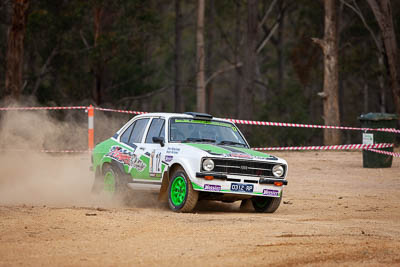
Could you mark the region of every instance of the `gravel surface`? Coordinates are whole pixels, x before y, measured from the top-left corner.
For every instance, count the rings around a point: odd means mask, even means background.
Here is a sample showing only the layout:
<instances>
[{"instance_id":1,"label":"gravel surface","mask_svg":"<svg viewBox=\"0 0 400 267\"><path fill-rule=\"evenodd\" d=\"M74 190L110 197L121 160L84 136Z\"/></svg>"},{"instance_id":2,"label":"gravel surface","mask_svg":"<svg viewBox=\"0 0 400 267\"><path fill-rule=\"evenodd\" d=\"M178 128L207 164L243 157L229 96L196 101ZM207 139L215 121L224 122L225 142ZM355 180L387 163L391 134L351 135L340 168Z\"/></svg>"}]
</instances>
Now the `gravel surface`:
<instances>
[{"instance_id":1,"label":"gravel surface","mask_svg":"<svg viewBox=\"0 0 400 267\"><path fill-rule=\"evenodd\" d=\"M109 205L98 203L90 196L89 191L93 178L88 169L89 161L83 156L60 157L38 156L22 159L24 164L16 165L15 160L22 160L16 156L3 160L0 176L0 266L22 265L27 266L177 266L290 266L294 265L321 266L365 266L400 265L400 158L394 158L392 169L363 169L361 152L281 152L272 154L285 158L289 164L289 185L285 188L283 202L275 214L263 214L239 210L239 203L201 202L195 212L190 214L179 214L171 212L164 203L157 203L157 194L139 194L130 206Z\"/></svg>"}]
</instances>

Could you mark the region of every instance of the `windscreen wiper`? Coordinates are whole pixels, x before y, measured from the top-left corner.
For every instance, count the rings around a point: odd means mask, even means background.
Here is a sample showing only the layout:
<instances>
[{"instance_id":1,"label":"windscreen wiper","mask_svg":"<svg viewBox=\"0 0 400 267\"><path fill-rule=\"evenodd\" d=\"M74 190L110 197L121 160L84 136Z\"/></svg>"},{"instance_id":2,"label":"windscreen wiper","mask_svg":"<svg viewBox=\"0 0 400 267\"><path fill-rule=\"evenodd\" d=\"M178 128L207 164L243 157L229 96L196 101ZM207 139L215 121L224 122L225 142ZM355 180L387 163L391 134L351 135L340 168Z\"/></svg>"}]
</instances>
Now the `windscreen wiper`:
<instances>
[{"instance_id":1,"label":"windscreen wiper","mask_svg":"<svg viewBox=\"0 0 400 267\"><path fill-rule=\"evenodd\" d=\"M181 141L184 142L210 142L214 143L217 141L212 139L198 138L186 138L188 139Z\"/></svg>"},{"instance_id":2,"label":"windscreen wiper","mask_svg":"<svg viewBox=\"0 0 400 267\"><path fill-rule=\"evenodd\" d=\"M240 145L246 147L247 147L247 145L242 143L232 141L224 140L220 142L219 141L218 145Z\"/></svg>"}]
</instances>

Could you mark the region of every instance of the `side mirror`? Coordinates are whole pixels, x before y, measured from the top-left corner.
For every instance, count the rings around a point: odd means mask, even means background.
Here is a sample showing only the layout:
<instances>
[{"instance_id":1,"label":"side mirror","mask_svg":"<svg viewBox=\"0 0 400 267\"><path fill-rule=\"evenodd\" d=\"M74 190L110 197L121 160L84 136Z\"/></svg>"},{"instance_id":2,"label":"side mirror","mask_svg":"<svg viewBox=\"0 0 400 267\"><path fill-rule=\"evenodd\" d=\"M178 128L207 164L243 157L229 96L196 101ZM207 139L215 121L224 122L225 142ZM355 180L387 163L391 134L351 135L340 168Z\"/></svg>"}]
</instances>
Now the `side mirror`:
<instances>
[{"instance_id":1,"label":"side mirror","mask_svg":"<svg viewBox=\"0 0 400 267\"><path fill-rule=\"evenodd\" d=\"M162 137L153 137L152 139L154 143L159 143L161 146L162 147L165 145L164 140L164 138Z\"/></svg>"}]
</instances>

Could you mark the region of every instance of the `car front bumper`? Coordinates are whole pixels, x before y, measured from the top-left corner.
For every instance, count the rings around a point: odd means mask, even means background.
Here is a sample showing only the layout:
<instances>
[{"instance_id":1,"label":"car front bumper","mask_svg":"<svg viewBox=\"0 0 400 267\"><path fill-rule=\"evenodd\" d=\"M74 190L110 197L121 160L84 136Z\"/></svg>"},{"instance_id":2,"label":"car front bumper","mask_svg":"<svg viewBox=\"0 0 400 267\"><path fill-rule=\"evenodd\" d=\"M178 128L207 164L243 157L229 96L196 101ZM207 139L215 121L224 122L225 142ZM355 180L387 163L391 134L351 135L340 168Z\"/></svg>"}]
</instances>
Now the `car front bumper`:
<instances>
[{"instance_id":1,"label":"car front bumper","mask_svg":"<svg viewBox=\"0 0 400 267\"><path fill-rule=\"evenodd\" d=\"M196 178L192 180L193 186L195 190L200 191L212 192L221 193L226 193L250 195L259 196L280 197L283 187L287 185L288 181L284 179L277 179L264 177L260 177L244 176L215 173L201 172L196 172ZM233 190L238 187L249 188L250 190L237 191Z\"/></svg>"}]
</instances>

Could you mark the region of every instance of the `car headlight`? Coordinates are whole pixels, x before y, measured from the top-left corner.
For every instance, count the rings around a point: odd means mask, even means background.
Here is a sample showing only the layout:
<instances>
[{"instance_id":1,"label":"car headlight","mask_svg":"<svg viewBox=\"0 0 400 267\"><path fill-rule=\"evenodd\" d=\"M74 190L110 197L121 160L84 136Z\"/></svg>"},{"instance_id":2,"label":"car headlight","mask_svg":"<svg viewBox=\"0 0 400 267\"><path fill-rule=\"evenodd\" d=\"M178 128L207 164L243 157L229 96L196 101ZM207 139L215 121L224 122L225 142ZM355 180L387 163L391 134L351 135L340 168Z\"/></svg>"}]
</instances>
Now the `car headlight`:
<instances>
[{"instance_id":1,"label":"car headlight","mask_svg":"<svg viewBox=\"0 0 400 267\"><path fill-rule=\"evenodd\" d=\"M275 177L279 177L283 176L284 172L284 167L283 169L282 165L276 165L272 168L272 172Z\"/></svg>"},{"instance_id":2,"label":"car headlight","mask_svg":"<svg viewBox=\"0 0 400 267\"><path fill-rule=\"evenodd\" d=\"M207 159L203 161L203 169L206 171L212 171L214 168L214 161L211 159Z\"/></svg>"}]
</instances>

